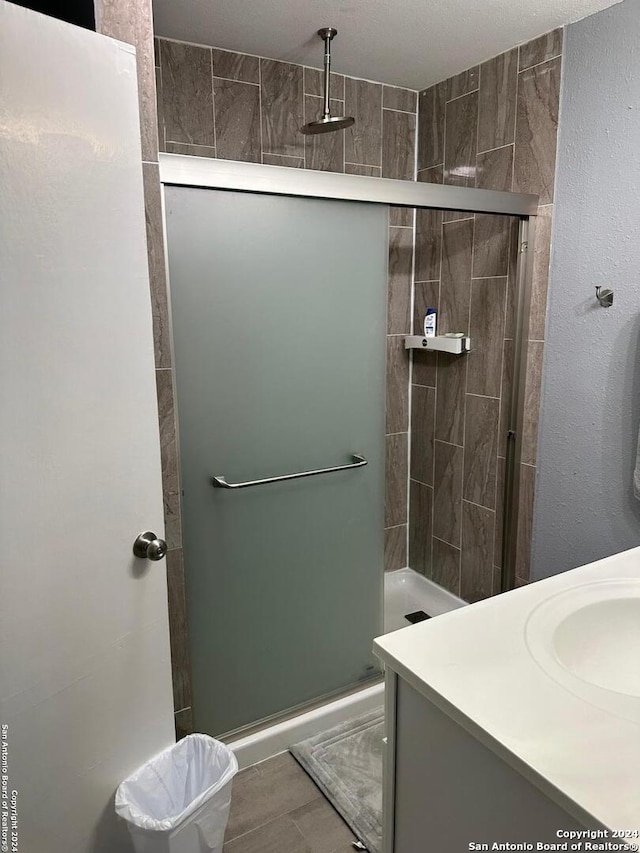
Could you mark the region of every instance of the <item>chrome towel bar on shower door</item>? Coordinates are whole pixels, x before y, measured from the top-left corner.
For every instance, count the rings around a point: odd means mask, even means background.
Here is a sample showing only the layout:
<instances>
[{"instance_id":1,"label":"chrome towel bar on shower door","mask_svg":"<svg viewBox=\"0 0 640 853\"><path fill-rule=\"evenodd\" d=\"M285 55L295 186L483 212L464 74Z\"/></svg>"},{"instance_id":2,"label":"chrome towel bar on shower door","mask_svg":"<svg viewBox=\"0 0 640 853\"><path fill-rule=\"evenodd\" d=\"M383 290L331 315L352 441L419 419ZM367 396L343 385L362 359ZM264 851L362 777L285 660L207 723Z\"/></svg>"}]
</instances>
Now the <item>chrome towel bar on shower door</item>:
<instances>
[{"instance_id":1,"label":"chrome towel bar on shower door","mask_svg":"<svg viewBox=\"0 0 640 853\"><path fill-rule=\"evenodd\" d=\"M228 483L223 475L215 476L212 479L213 486L217 488L230 489L236 489L307 477L366 466L369 463L363 455L354 453L352 456L352 462L344 465L289 474L282 475L268 478L238 483Z\"/></svg>"}]
</instances>

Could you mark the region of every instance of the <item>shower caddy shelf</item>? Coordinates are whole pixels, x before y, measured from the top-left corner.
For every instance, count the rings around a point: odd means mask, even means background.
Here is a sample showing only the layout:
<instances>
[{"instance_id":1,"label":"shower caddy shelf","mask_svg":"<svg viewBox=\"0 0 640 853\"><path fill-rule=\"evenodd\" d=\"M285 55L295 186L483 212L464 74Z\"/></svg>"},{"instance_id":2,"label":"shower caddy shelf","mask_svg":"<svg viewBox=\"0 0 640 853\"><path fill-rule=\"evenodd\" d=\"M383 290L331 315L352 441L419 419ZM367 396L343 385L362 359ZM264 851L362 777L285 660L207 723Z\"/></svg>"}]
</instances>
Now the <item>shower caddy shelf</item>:
<instances>
[{"instance_id":1,"label":"shower caddy shelf","mask_svg":"<svg viewBox=\"0 0 640 853\"><path fill-rule=\"evenodd\" d=\"M459 337L437 336L432 337L414 336L408 336L404 338L405 344L405 349L409 350L414 349L419 350L438 351L448 353L454 355L462 355L468 353L471 349L471 339L467 336Z\"/></svg>"}]
</instances>

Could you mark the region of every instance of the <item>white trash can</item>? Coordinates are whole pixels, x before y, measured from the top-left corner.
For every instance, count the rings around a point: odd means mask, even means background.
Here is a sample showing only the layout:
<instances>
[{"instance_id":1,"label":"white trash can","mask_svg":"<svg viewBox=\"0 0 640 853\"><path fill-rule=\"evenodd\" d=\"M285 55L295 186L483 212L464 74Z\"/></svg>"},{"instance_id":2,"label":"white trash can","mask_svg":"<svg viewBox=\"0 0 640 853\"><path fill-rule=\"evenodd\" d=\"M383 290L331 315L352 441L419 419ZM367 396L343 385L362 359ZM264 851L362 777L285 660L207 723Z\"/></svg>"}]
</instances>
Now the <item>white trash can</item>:
<instances>
[{"instance_id":1,"label":"white trash can","mask_svg":"<svg viewBox=\"0 0 640 853\"><path fill-rule=\"evenodd\" d=\"M192 734L179 741L154 757L119 785L115 799L115 812L127 822L136 853L222 853L224 835L230 809L232 780L238 769L237 761L232 751L222 743L206 735Z\"/></svg>"}]
</instances>

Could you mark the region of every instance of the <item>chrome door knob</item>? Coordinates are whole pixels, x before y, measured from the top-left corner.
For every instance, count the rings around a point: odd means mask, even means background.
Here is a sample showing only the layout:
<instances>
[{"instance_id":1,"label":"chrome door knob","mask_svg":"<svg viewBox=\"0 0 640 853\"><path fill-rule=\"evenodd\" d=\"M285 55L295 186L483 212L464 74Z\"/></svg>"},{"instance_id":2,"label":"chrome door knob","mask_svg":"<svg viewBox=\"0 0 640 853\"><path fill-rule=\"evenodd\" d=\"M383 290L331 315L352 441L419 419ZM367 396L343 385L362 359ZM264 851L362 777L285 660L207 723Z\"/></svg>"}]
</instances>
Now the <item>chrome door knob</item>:
<instances>
[{"instance_id":1,"label":"chrome door knob","mask_svg":"<svg viewBox=\"0 0 640 853\"><path fill-rule=\"evenodd\" d=\"M166 541L162 539L157 538L155 532L147 531L138 535L133 546L133 552L136 557L153 561L158 561L162 559L166 556L168 550Z\"/></svg>"}]
</instances>

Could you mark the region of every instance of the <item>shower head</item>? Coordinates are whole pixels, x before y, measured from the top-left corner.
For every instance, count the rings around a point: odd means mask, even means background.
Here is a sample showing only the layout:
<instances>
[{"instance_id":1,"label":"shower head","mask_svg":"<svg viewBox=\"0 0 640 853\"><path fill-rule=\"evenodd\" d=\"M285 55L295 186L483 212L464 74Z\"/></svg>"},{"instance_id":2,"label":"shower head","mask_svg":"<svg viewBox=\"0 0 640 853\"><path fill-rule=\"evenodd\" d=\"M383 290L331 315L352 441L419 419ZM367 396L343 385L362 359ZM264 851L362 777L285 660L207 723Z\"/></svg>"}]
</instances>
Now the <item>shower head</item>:
<instances>
[{"instance_id":1,"label":"shower head","mask_svg":"<svg viewBox=\"0 0 640 853\"><path fill-rule=\"evenodd\" d=\"M330 27L319 29L317 34L325 43L324 68L324 103L323 114L319 119L309 122L300 128L301 133L311 135L340 130L353 125L355 121L354 117L340 116L332 116L330 109L330 75L331 53L331 41L337 34L337 29Z\"/></svg>"}]
</instances>

